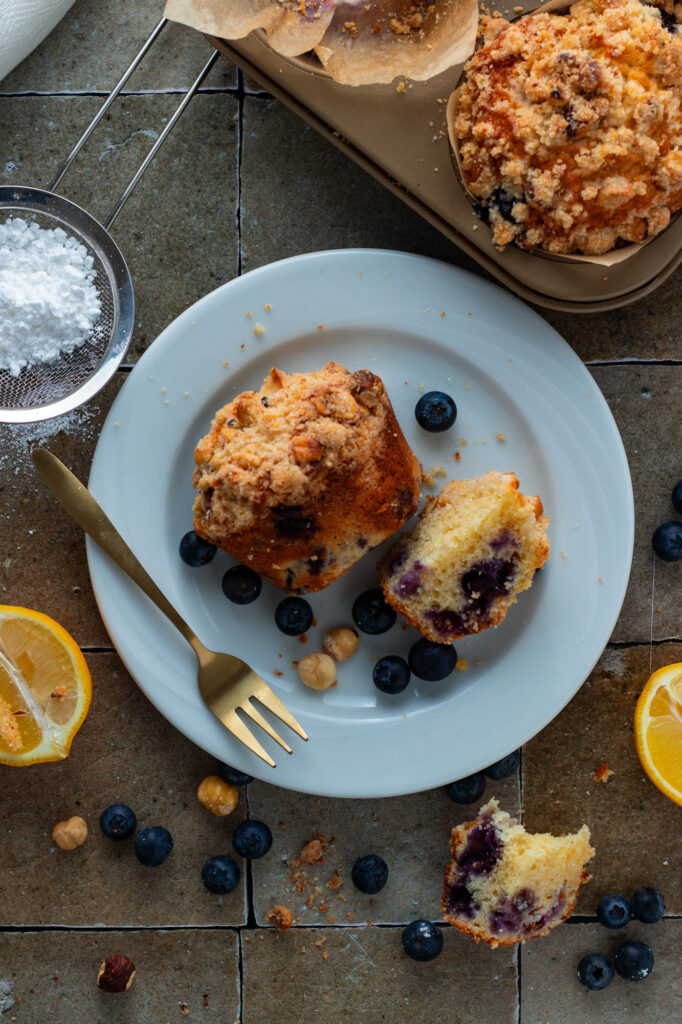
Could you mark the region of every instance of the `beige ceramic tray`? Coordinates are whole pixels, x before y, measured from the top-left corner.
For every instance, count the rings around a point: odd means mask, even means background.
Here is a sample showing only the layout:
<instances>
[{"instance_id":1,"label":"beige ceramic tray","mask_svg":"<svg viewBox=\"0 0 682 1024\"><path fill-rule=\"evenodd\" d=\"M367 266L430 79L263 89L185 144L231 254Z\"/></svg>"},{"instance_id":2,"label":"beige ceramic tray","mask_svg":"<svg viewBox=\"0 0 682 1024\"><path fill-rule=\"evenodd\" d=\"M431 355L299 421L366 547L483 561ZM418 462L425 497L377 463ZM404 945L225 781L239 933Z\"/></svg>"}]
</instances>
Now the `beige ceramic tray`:
<instances>
[{"instance_id":1,"label":"beige ceramic tray","mask_svg":"<svg viewBox=\"0 0 682 1024\"><path fill-rule=\"evenodd\" d=\"M610 268L523 251L510 245L501 253L492 245L488 229L475 215L461 185L453 163L445 125L446 102L461 76L461 65L429 81L401 85L352 87L340 85L304 60L283 58L274 52L259 34L253 34L238 41L210 40L241 69L420 214L506 286L527 300L549 308L585 313L616 308L632 302L651 292L668 277L682 259L682 218L676 218L669 228L625 261ZM528 11L538 4L526 3Z\"/></svg>"}]
</instances>

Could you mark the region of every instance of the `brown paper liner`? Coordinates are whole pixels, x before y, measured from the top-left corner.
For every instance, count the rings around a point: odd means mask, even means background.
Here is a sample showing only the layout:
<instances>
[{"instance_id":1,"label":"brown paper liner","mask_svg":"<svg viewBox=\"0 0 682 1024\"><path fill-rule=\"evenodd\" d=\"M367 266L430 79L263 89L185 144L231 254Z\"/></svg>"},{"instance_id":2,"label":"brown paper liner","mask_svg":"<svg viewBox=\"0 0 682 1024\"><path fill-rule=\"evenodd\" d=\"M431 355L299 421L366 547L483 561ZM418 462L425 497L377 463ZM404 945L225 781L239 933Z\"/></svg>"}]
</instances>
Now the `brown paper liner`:
<instances>
[{"instance_id":1,"label":"brown paper liner","mask_svg":"<svg viewBox=\"0 0 682 1024\"><path fill-rule=\"evenodd\" d=\"M270 0L166 0L164 16L210 35L228 39L239 39L258 29L263 30L270 45L283 56L297 56L313 49L322 39L335 13L335 3L319 9L320 18L307 20L290 7L281 5Z\"/></svg>"},{"instance_id":2,"label":"brown paper liner","mask_svg":"<svg viewBox=\"0 0 682 1024\"><path fill-rule=\"evenodd\" d=\"M594 256L558 253L551 252L540 247L533 247L527 251L557 259L596 264L606 267L611 267L628 259L652 241L655 235L641 243L631 243L600 256ZM462 168L459 150L459 140L454 129L459 90L462 84L462 81L449 97L446 112L446 120L450 144L460 183L464 191L473 203L479 201L467 188ZM560 10L565 10L570 6L563 0L549 0L532 12L522 17L532 17L538 14ZM461 76L463 80L466 73L466 68Z\"/></svg>"},{"instance_id":3,"label":"brown paper liner","mask_svg":"<svg viewBox=\"0 0 682 1024\"><path fill-rule=\"evenodd\" d=\"M387 84L399 77L422 81L464 62L474 50L479 20L478 0L433 0L437 11L427 18L423 27L404 32L396 31L415 10L412 0L342 0L319 10L320 18L305 20L291 7L278 4L275 0L166 0L165 16L213 36L229 39L241 38L254 30L264 31L269 46L284 56L292 59L308 72L327 74L340 84L357 85Z\"/></svg>"}]
</instances>

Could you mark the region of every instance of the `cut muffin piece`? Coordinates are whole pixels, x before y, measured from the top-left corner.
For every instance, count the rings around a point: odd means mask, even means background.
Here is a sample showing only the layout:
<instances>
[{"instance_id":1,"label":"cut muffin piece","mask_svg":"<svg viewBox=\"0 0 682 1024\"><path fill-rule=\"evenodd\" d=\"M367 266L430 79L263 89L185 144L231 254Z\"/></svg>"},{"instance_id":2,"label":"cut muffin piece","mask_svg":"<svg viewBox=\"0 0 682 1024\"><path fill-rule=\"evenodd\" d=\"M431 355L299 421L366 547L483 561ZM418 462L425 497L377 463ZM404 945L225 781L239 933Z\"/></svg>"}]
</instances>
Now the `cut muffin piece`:
<instances>
[{"instance_id":1,"label":"cut muffin piece","mask_svg":"<svg viewBox=\"0 0 682 1024\"><path fill-rule=\"evenodd\" d=\"M584 824L578 833L557 837L548 833L530 834L492 799L480 810L477 819L453 828L450 844L452 860L446 872L441 907L445 920L458 929L492 946L510 945L544 935L570 916L575 906L581 884L589 880L585 866L596 853L590 844L590 831Z\"/></svg>"},{"instance_id":2,"label":"cut muffin piece","mask_svg":"<svg viewBox=\"0 0 682 1024\"><path fill-rule=\"evenodd\" d=\"M259 391L245 391L216 413L209 433L198 442L195 453L194 485L199 492L194 503L194 529L198 535L218 546L283 589L297 592L321 590L343 574L364 554L397 531L417 510L421 479L420 464L404 438L381 379L365 369L352 372L332 361L319 370L287 374L273 367Z\"/></svg>"},{"instance_id":3,"label":"cut muffin piece","mask_svg":"<svg viewBox=\"0 0 682 1024\"><path fill-rule=\"evenodd\" d=\"M386 600L426 637L434 642L445 643L500 623L520 592L530 587L536 570L541 567L549 556L548 521L539 497L527 497L518 491L519 481L515 474L493 471L480 478L450 482L423 510L415 529L401 536L379 565L379 575Z\"/></svg>"}]
</instances>

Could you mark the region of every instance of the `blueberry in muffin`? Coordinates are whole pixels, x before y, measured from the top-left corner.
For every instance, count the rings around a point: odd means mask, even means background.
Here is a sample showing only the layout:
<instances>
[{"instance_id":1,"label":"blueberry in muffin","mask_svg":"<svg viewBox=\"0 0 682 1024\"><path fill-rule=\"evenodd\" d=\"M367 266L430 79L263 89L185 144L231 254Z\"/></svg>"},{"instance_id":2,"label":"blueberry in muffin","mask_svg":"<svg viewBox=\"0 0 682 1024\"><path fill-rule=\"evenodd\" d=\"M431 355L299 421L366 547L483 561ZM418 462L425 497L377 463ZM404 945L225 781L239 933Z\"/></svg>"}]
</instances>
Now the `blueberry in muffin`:
<instances>
[{"instance_id":1,"label":"blueberry in muffin","mask_svg":"<svg viewBox=\"0 0 682 1024\"><path fill-rule=\"evenodd\" d=\"M587 826L583 826L578 833L557 837L548 833L530 834L492 799L480 810L477 819L453 828L450 845L452 860L446 871L441 909L445 919L456 928L493 947L513 944L546 934L569 917L575 907L580 887L589 878L584 867L594 855Z\"/></svg>"},{"instance_id":2,"label":"blueberry in muffin","mask_svg":"<svg viewBox=\"0 0 682 1024\"><path fill-rule=\"evenodd\" d=\"M386 600L429 640L442 644L501 623L520 592L530 587L535 572L549 556L548 522L539 497L527 497L520 492L518 478L512 473L491 472L481 478L454 481L446 485L437 497L425 506L414 529L401 535L379 565L379 575Z\"/></svg>"},{"instance_id":3,"label":"blueberry in muffin","mask_svg":"<svg viewBox=\"0 0 682 1024\"><path fill-rule=\"evenodd\" d=\"M221 548L285 591L320 591L344 573L368 551L398 530L416 512L421 481L420 466L402 433L381 379L366 369L352 372L332 361L318 371L288 374L273 368L258 391L245 391L216 413L209 433L196 444L194 485L198 492L194 505L194 529L199 536Z\"/></svg>"},{"instance_id":4,"label":"blueberry in muffin","mask_svg":"<svg viewBox=\"0 0 682 1024\"><path fill-rule=\"evenodd\" d=\"M512 242L525 249L537 247L552 253L600 255L626 243L640 243L662 231L682 204L682 37L674 30L674 19L641 0L580 0L565 11L537 13L510 23L500 17L482 18L483 44L466 66L464 81L447 106L450 137L459 159L464 184L491 228L494 243L500 247Z\"/></svg>"}]
</instances>

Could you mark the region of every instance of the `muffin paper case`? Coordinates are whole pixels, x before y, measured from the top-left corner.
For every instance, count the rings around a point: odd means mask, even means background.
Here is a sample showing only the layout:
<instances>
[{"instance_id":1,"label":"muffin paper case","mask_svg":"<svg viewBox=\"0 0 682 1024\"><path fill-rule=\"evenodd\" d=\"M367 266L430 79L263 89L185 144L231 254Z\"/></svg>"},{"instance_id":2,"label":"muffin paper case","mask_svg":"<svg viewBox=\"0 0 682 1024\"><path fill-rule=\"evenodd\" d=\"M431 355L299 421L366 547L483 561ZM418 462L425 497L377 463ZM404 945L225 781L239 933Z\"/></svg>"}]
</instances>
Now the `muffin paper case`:
<instances>
[{"instance_id":1,"label":"muffin paper case","mask_svg":"<svg viewBox=\"0 0 682 1024\"><path fill-rule=\"evenodd\" d=\"M623 262L647 245L657 236L652 237L641 243L631 243L600 256L594 256L550 253L538 247L534 247L529 251L555 259L587 263L610 267ZM459 182L466 193L471 199L472 203L477 201L476 197L471 194L466 186L462 169L459 150L459 142L454 127L461 81L458 87L449 98L446 110L446 119L449 139L454 160L457 169ZM551 0L523 17L531 17L541 13L557 11L566 11L570 5L563 0ZM463 71L462 82L465 74Z\"/></svg>"},{"instance_id":2,"label":"muffin paper case","mask_svg":"<svg viewBox=\"0 0 682 1024\"><path fill-rule=\"evenodd\" d=\"M426 80L462 62L474 51L479 15L477 0L435 0L427 6L412 0L303 0L306 14L301 12L298 0L174 0L166 0L165 16L212 35L228 39L241 38L254 29L262 29L273 49L285 56L299 56L312 50L329 76L340 84L361 85L389 83L399 76L417 80Z\"/></svg>"},{"instance_id":3,"label":"muffin paper case","mask_svg":"<svg viewBox=\"0 0 682 1024\"><path fill-rule=\"evenodd\" d=\"M0 81L43 41L73 5L74 0L0 0L0 23L2 27L0 34Z\"/></svg>"}]
</instances>

